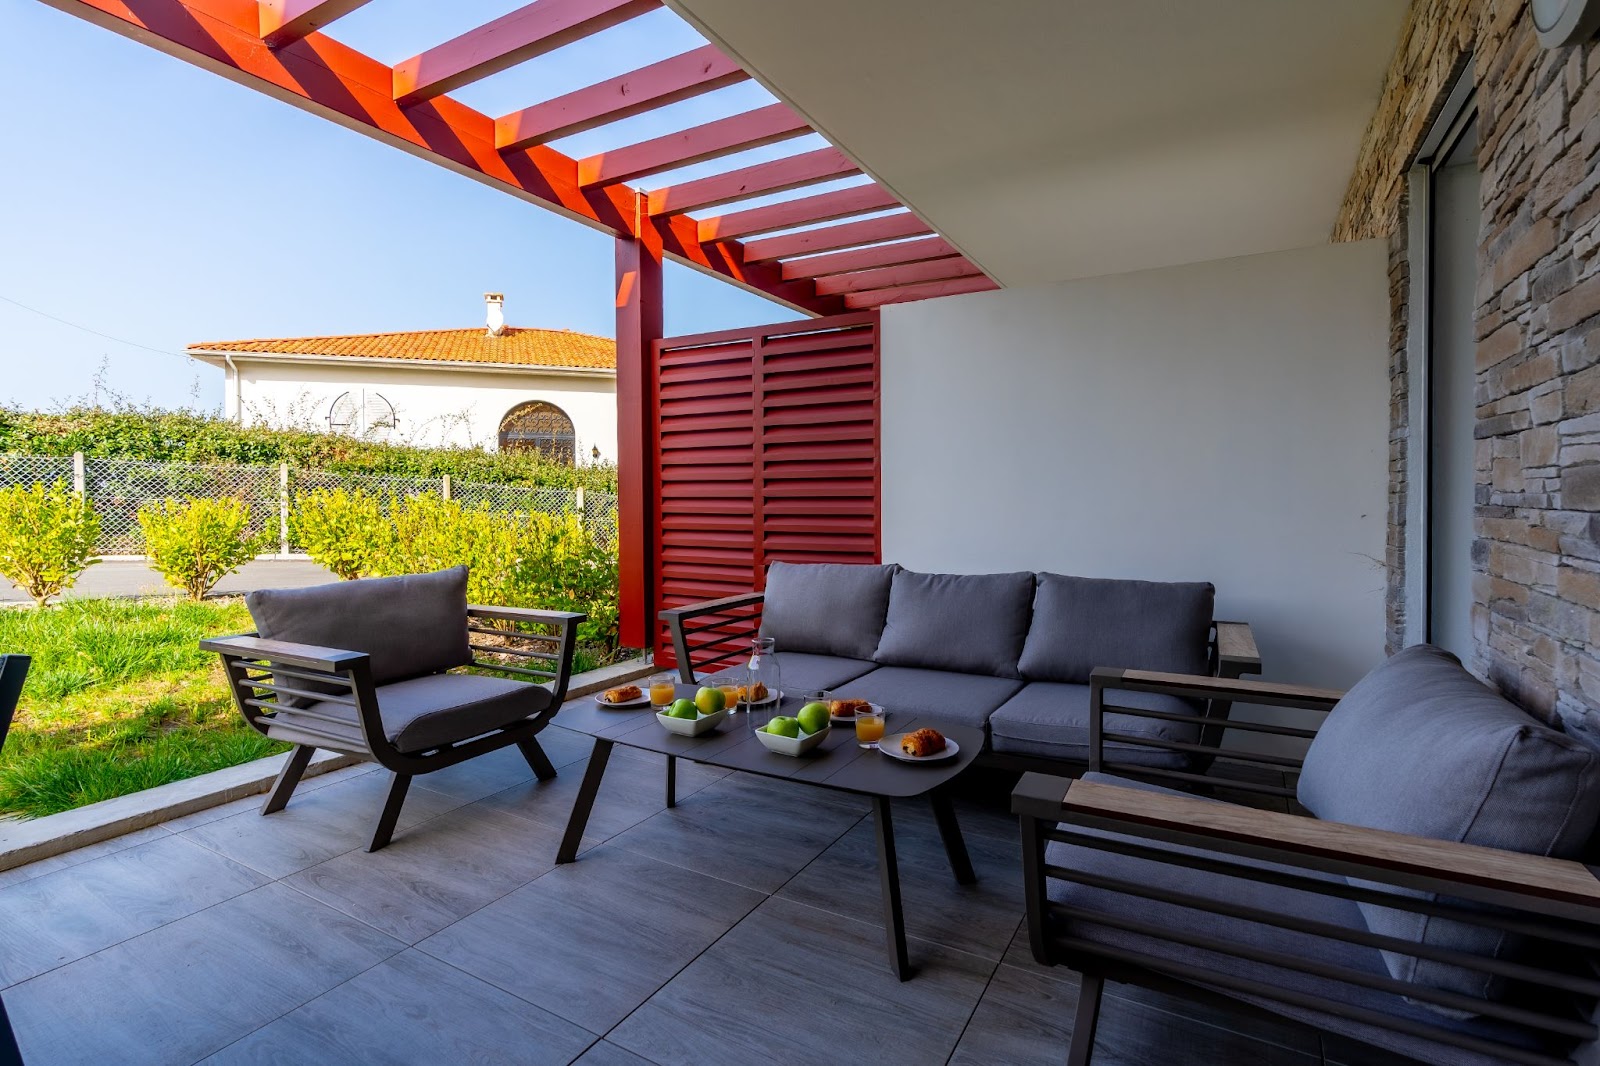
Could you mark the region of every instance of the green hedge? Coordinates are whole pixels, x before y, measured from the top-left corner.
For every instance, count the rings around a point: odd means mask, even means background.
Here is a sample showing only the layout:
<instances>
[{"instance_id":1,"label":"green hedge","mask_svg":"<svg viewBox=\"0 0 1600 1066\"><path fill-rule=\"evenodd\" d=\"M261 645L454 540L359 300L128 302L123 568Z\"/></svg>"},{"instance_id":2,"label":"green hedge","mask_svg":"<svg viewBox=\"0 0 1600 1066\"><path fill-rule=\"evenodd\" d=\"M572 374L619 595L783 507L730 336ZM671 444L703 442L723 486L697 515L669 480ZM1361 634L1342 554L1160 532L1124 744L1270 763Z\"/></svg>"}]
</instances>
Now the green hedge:
<instances>
[{"instance_id":1,"label":"green hedge","mask_svg":"<svg viewBox=\"0 0 1600 1066\"><path fill-rule=\"evenodd\" d=\"M446 474L463 481L574 488L616 494L616 468L610 464L569 466L545 461L538 455L493 453L474 448L431 448L379 443L302 429L271 429L241 426L224 418L185 411L111 410L80 408L59 412L30 412L0 406L0 453L67 455L80 451L89 457L189 463L268 464L286 462L298 468L399 477L438 477Z\"/></svg>"}]
</instances>

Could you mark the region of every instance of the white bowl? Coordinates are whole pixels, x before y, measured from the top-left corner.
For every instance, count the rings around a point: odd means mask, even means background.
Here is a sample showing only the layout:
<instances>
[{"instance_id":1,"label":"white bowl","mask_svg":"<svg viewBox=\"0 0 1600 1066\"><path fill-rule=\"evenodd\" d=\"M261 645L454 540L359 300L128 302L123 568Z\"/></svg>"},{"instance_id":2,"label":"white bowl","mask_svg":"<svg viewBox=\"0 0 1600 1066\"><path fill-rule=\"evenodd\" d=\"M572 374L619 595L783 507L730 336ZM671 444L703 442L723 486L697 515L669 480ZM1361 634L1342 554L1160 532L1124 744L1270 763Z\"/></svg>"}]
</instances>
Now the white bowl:
<instances>
[{"instance_id":1,"label":"white bowl","mask_svg":"<svg viewBox=\"0 0 1600 1066\"><path fill-rule=\"evenodd\" d=\"M698 736L713 729L728 716L725 708L712 714L700 714L693 719L675 717L662 712L657 712L656 716L661 725L670 732L679 735L693 737Z\"/></svg>"},{"instance_id":2,"label":"white bowl","mask_svg":"<svg viewBox=\"0 0 1600 1066\"><path fill-rule=\"evenodd\" d=\"M793 756L798 756L817 748L826 738L830 729L826 727L816 733L806 734L803 730L799 736L794 738L768 733L763 729L755 731L755 735L768 750L778 754Z\"/></svg>"}]
</instances>

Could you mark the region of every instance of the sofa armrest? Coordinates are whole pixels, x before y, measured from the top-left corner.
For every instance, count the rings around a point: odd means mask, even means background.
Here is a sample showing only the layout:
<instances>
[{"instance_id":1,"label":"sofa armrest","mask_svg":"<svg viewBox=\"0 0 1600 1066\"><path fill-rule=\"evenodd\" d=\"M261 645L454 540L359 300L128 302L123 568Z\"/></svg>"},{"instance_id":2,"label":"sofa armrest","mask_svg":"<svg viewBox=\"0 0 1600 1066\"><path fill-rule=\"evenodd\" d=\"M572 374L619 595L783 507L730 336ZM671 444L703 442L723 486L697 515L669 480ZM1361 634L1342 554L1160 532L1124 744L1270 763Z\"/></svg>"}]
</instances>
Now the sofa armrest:
<instances>
[{"instance_id":1,"label":"sofa armrest","mask_svg":"<svg viewBox=\"0 0 1600 1066\"><path fill-rule=\"evenodd\" d=\"M1245 674L1259 674L1261 670L1261 658L1249 623L1226 621L1215 621L1218 658L1218 677L1237 678Z\"/></svg>"},{"instance_id":2,"label":"sofa armrest","mask_svg":"<svg viewBox=\"0 0 1600 1066\"><path fill-rule=\"evenodd\" d=\"M667 624L679 670L680 679L685 683L694 683L696 663L707 665L725 661L744 651L759 629L759 609L764 603L764 592L750 592L661 610L657 617Z\"/></svg>"}]
</instances>

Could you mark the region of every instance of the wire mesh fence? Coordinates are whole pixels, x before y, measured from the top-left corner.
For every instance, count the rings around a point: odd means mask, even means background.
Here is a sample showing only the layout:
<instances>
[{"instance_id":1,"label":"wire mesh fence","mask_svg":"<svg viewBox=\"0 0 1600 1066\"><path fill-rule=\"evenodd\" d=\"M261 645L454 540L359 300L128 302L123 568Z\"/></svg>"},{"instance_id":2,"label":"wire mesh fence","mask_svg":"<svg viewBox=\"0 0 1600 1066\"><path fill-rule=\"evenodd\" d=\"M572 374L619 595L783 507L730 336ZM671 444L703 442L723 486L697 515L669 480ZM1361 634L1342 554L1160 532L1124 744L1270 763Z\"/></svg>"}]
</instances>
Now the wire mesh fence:
<instances>
[{"instance_id":1,"label":"wire mesh fence","mask_svg":"<svg viewBox=\"0 0 1600 1066\"><path fill-rule=\"evenodd\" d=\"M524 515L534 513L577 514L598 542L613 544L617 535L616 496L550 487L452 481L448 478L407 478L293 469L285 465L221 465L166 463L62 456L0 455L0 486L64 483L84 495L102 520L96 551L101 556L141 556L145 548L137 517L140 508L169 498L232 498L244 501L250 508L252 531L268 533L276 555L304 554L293 541L289 512L297 495L318 489L358 491L377 497L385 510L397 501L430 493L497 512Z\"/></svg>"}]
</instances>

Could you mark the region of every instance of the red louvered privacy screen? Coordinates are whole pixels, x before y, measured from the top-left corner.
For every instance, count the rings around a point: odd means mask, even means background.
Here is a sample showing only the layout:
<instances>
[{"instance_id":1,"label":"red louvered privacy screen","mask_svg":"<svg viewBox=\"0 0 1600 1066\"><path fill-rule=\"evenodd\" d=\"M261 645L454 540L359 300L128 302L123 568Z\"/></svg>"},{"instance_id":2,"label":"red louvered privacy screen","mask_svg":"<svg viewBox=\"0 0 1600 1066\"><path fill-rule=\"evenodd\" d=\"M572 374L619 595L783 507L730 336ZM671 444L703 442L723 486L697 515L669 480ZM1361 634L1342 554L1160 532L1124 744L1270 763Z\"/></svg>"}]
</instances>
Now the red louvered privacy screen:
<instances>
[{"instance_id":1,"label":"red louvered privacy screen","mask_svg":"<svg viewBox=\"0 0 1600 1066\"><path fill-rule=\"evenodd\" d=\"M859 313L656 342L657 389L655 600L659 609L762 589L768 561L877 563L880 557L879 365L877 312ZM673 665L671 638L658 626L655 652L659 663ZM729 647L729 661L746 651Z\"/></svg>"}]
</instances>

